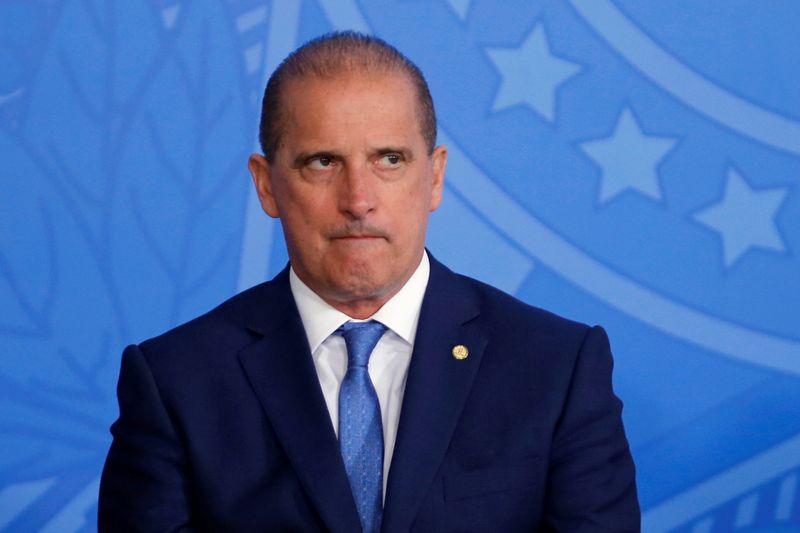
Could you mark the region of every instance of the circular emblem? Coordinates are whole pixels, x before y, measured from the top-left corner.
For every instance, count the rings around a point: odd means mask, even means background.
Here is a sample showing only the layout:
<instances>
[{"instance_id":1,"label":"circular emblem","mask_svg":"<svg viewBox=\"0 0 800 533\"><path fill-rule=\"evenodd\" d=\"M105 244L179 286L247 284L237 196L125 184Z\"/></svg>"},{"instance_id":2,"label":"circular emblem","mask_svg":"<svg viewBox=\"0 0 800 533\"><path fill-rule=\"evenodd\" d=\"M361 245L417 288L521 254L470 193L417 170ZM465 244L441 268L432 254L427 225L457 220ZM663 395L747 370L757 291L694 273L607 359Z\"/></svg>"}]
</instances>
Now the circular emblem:
<instances>
[{"instance_id":1,"label":"circular emblem","mask_svg":"<svg viewBox=\"0 0 800 533\"><path fill-rule=\"evenodd\" d=\"M460 344L453 347L452 352L453 357L458 360L462 360L468 357L469 353L468 348L465 346Z\"/></svg>"}]
</instances>

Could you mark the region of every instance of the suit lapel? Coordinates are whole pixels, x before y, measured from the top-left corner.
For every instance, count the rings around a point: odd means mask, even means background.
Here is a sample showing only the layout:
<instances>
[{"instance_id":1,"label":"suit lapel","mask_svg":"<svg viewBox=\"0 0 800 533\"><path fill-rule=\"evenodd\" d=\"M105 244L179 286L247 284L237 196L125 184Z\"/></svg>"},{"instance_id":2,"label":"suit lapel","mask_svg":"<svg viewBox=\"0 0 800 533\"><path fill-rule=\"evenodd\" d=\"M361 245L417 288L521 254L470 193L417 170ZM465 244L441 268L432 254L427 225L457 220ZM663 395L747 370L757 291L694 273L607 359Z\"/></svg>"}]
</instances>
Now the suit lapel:
<instances>
[{"instance_id":1,"label":"suit lapel","mask_svg":"<svg viewBox=\"0 0 800 533\"><path fill-rule=\"evenodd\" d=\"M417 335L408 375L395 447L389 475L383 522L383 532L408 531L443 459L479 365L487 340L486 336L473 319L478 315L478 307L471 290L466 283L431 257L431 275L421 311ZM453 347L460 344L469 349L469 356L459 361L452 354Z\"/></svg>"},{"instance_id":2,"label":"suit lapel","mask_svg":"<svg viewBox=\"0 0 800 533\"><path fill-rule=\"evenodd\" d=\"M305 333L289 288L287 270L273 281L274 293L260 303L261 308L253 310L254 321L249 328L264 335L263 339L244 349L239 355L242 366L300 480L330 531L352 532L360 530L360 524L334 432L305 337Z\"/></svg>"}]
</instances>

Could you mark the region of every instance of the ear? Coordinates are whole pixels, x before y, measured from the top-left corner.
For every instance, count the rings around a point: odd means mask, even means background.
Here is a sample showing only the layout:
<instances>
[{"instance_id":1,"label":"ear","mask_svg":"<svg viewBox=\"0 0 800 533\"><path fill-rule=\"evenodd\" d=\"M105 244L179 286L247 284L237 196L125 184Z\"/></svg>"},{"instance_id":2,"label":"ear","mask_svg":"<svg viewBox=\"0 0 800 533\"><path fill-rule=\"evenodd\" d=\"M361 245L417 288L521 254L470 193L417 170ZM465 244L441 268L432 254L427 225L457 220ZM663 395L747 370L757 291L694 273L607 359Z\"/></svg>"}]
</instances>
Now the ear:
<instances>
[{"instance_id":1,"label":"ear","mask_svg":"<svg viewBox=\"0 0 800 533\"><path fill-rule=\"evenodd\" d=\"M270 217L277 218L280 216L273 192L270 167L269 163L263 155L253 153L249 158L248 165L262 208Z\"/></svg>"},{"instance_id":2,"label":"ear","mask_svg":"<svg viewBox=\"0 0 800 533\"><path fill-rule=\"evenodd\" d=\"M431 212L437 209L441 203L444 181L445 171L447 160L447 149L443 144L435 148L431 156L432 162L433 179L430 209Z\"/></svg>"}]
</instances>

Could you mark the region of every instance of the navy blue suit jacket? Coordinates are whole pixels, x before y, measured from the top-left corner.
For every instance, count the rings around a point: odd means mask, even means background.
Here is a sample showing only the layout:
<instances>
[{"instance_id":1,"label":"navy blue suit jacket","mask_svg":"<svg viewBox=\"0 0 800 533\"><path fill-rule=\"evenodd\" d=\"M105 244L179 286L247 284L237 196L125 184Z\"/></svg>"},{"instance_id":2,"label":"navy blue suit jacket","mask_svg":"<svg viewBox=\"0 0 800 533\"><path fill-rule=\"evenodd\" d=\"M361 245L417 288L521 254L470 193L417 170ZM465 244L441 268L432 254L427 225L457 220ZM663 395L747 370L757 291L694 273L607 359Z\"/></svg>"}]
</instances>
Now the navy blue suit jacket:
<instances>
[{"instance_id":1,"label":"navy blue suit jacket","mask_svg":"<svg viewBox=\"0 0 800 533\"><path fill-rule=\"evenodd\" d=\"M385 500L383 527L384 532L487 531L639 531L639 514L633 465L620 417L621 405L611 389L612 360L605 331L566 320L525 304L489 286L453 273L431 258L431 272L409 370ZM360 531L359 520L302 325L288 284L288 269L273 280L243 292L202 317L124 351L118 389L120 417L111 428L114 438L102 476L99 506L100 531L166 531L183 530L238 531ZM456 344L468 346L469 356L459 361L451 355Z\"/></svg>"}]
</instances>

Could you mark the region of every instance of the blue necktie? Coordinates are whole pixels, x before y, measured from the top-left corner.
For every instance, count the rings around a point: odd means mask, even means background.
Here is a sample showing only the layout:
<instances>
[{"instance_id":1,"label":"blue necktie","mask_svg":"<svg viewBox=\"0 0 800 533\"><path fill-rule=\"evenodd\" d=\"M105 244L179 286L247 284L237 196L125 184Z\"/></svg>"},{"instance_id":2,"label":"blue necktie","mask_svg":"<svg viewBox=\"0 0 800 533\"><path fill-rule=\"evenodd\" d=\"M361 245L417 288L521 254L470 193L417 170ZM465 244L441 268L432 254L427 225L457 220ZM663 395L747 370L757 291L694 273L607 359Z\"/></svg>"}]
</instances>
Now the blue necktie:
<instances>
[{"instance_id":1,"label":"blue necktie","mask_svg":"<svg viewBox=\"0 0 800 533\"><path fill-rule=\"evenodd\" d=\"M376 533L380 530L382 513L383 437L380 407L376 393L367 369L370 354L387 328L378 321L363 322L347 322L335 332L344 336L348 354L348 368L342 383L339 396L339 444L345 467L364 533Z\"/></svg>"}]
</instances>

